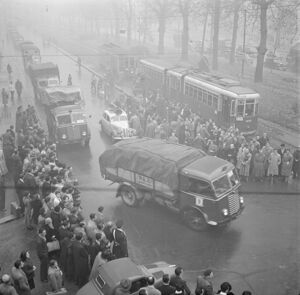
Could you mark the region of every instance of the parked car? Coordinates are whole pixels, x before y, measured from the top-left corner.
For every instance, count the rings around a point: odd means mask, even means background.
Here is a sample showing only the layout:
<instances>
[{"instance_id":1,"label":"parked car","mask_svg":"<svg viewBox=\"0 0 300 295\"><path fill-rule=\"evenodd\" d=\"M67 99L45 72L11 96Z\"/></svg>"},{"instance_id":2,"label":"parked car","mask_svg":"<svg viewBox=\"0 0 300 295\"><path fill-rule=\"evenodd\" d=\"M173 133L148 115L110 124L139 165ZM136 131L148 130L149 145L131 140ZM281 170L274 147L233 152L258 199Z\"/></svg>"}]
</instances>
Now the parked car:
<instances>
[{"instance_id":1,"label":"parked car","mask_svg":"<svg viewBox=\"0 0 300 295\"><path fill-rule=\"evenodd\" d=\"M110 136L113 141L115 141L129 138L133 137L137 134L136 133L135 129L131 128L129 128L129 124L127 115L125 111L113 104L111 104L109 109L105 110L101 119L99 123L101 126L101 130L109 136Z\"/></svg>"},{"instance_id":2,"label":"parked car","mask_svg":"<svg viewBox=\"0 0 300 295\"><path fill-rule=\"evenodd\" d=\"M103 264L98 267L92 269L97 269L97 273L91 275L92 279L75 294L78 295L110 295L115 294L116 289L120 286L120 282L125 279L130 281L130 285L129 294L138 294L139 290L143 288L147 288L148 284L147 279L149 276L153 276L157 282L161 281L163 274L166 273L170 275L174 273L176 265L171 265L165 262L158 262L147 265L137 265L129 258L120 258Z\"/></svg>"}]
</instances>

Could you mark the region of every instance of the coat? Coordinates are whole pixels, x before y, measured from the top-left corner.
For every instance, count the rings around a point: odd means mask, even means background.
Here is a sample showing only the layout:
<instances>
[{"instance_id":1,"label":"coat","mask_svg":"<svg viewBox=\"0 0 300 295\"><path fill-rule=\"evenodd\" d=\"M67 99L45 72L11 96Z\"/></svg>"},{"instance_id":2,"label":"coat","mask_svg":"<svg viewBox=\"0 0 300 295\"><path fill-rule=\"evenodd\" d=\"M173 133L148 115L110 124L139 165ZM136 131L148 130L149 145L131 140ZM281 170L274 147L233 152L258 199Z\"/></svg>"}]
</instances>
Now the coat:
<instances>
[{"instance_id":1,"label":"coat","mask_svg":"<svg viewBox=\"0 0 300 295\"><path fill-rule=\"evenodd\" d=\"M255 177L259 177L259 178L264 176L265 171L264 167L265 157L263 153L261 152L257 152L254 157L254 170L253 172Z\"/></svg>"},{"instance_id":2,"label":"coat","mask_svg":"<svg viewBox=\"0 0 300 295\"><path fill-rule=\"evenodd\" d=\"M74 270L75 282L80 285L84 285L87 281L87 280L89 273L89 256L87 251L84 246L80 241L76 240L72 242L72 251L74 266Z\"/></svg>"},{"instance_id":3,"label":"coat","mask_svg":"<svg viewBox=\"0 0 300 295\"><path fill-rule=\"evenodd\" d=\"M245 176L247 177L249 176L250 168L251 156L252 158L251 153L248 153L243 155L243 159L241 165L240 174L241 176Z\"/></svg>"},{"instance_id":4,"label":"coat","mask_svg":"<svg viewBox=\"0 0 300 295\"><path fill-rule=\"evenodd\" d=\"M49 267L48 270L48 278L50 287L53 292L60 290L63 286L63 279L62 272L59 268Z\"/></svg>"},{"instance_id":5,"label":"coat","mask_svg":"<svg viewBox=\"0 0 300 295\"><path fill-rule=\"evenodd\" d=\"M35 288L35 284L34 279L35 274L33 265L30 259L27 258L24 262L24 265L22 269L24 272L27 278L30 289L34 289Z\"/></svg>"},{"instance_id":6,"label":"coat","mask_svg":"<svg viewBox=\"0 0 300 295\"><path fill-rule=\"evenodd\" d=\"M27 278L26 279L26 274L24 273L22 269L17 269L15 266L14 268L13 266L11 275L14 286L18 294L19 295L31 295L31 293Z\"/></svg>"},{"instance_id":7,"label":"coat","mask_svg":"<svg viewBox=\"0 0 300 295\"><path fill-rule=\"evenodd\" d=\"M291 153L289 152L287 152L283 154L282 159L281 175L287 177L289 177L291 174L293 163L293 157Z\"/></svg>"},{"instance_id":8,"label":"coat","mask_svg":"<svg viewBox=\"0 0 300 295\"><path fill-rule=\"evenodd\" d=\"M176 275L172 275L170 279L170 286L173 286L175 288L179 288L183 291L184 291L186 295L190 295L191 293L191 292L187 285L186 281L181 278L180 276Z\"/></svg>"},{"instance_id":9,"label":"coat","mask_svg":"<svg viewBox=\"0 0 300 295\"><path fill-rule=\"evenodd\" d=\"M280 162L281 164L281 159L280 155L276 152L275 151L271 153L268 159L268 164L269 162L268 168L267 175L270 176L278 175L278 169Z\"/></svg>"},{"instance_id":10,"label":"coat","mask_svg":"<svg viewBox=\"0 0 300 295\"><path fill-rule=\"evenodd\" d=\"M125 233L122 229L118 228L117 228L113 230L113 235L114 239L113 246L113 253L117 259L118 258L128 257L127 238Z\"/></svg>"},{"instance_id":11,"label":"coat","mask_svg":"<svg viewBox=\"0 0 300 295\"><path fill-rule=\"evenodd\" d=\"M15 288L9 284L7 284L1 283L0 286L0 294L5 295L18 295Z\"/></svg>"},{"instance_id":12,"label":"coat","mask_svg":"<svg viewBox=\"0 0 300 295\"><path fill-rule=\"evenodd\" d=\"M67 276L69 272L70 272L68 268L68 256L71 255L70 246L71 248L72 243L69 237L65 236L60 242L60 250L59 263L62 269L66 274Z\"/></svg>"},{"instance_id":13,"label":"coat","mask_svg":"<svg viewBox=\"0 0 300 295\"><path fill-rule=\"evenodd\" d=\"M161 295L170 295L176 292L174 291L176 290L175 287L171 286L168 284L163 284L160 286L156 288L161 292Z\"/></svg>"},{"instance_id":14,"label":"coat","mask_svg":"<svg viewBox=\"0 0 300 295\"><path fill-rule=\"evenodd\" d=\"M46 239L41 238L43 237L38 236L37 241L37 255L40 260L46 257L48 258L48 249Z\"/></svg>"}]
</instances>

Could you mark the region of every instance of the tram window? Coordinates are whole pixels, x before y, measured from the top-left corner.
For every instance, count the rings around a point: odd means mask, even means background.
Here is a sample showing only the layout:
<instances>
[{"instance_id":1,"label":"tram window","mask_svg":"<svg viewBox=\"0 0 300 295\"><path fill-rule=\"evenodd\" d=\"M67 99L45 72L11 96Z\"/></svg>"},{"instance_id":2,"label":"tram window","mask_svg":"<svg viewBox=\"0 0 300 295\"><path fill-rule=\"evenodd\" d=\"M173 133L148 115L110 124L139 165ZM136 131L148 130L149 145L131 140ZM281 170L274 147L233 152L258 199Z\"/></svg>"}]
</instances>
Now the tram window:
<instances>
[{"instance_id":1,"label":"tram window","mask_svg":"<svg viewBox=\"0 0 300 295\"><path fill-rule=\"evenodd\" d=\"M255 115L259 114L258 113L258 103L256 103L255 106Z\"/></svg>"},{"instance_id":2,"label":"tram window","mask_svg":"<svg viewBox=\"0 0 300 295\"><path fill-rule=\"evenodd\" d=\"M195 87L193 87L193 98L197 99L197 88Z\"/></svg>"},{"instance_id":3,"label":"tram window","mask_svg":"<svg viewBox=\"0 0 300 295\"><path fill-rule=\"evenodd\" d=\"M208 93L208 105L211 106L212 106L212 94L210 93Z\"/></svg>"},{"instance_id":4,"label":"tram window","mask_svg":"<svg viewBox=\"0 0 300 295\"><path fill-rule=\"evenodd\" d=\"M218 108L218 97L214 95L213 98L213 108L216 109Z\"/></svg>"},{"instance_id":5,"label":"tram window","mask_svg":"<svg viewBox=\"0 0 300 295\"><path fill-rule=\"evenodd\" d=\"M245 112L245 116L252 116L254 115L255 101L254 99L248 99L246 102Z\"/></svg>"},{"instance_id":6,"label":"tram window","mask_svg":"<svg viewBox=\"0 0 300 295\"><path fill-rule=\"evenodd\" d=\"M198 89L198 95L197 93L198 99L199 100L197 101L202 102L202 90L200 89Z\"/></svg>"},{"instance_id":7,"label":"tram window","mask_svg":"<svg viewBox=\"0 0 300 295\"><path fill-rule=\"evenodd\" d=\"M243 100L239 100L238 102L237 109L237 117L242 117L244 116L244 112L245 102Z\"/></svg>"},{"instance_id":8,"label":"tram window","mask_svg":"<svg viewBox=\"0 0 300 295\"><path fill-rule=\"evenodd\" d=\"M206 91L203 91L203 103L206 104L207 104L207 96L208 96Z\"/></svg>"},{"instance_id":9,"label":"tram window","mask_svg":"<svg viewBox=\"0 0 300 295\"><path fill-rule=\"evenodd\" d=\"M231 108L230 115L233 116L235 115L235 110L236 102L237 101L233 100L231 102Z\"/></svg>"}]
</instances>

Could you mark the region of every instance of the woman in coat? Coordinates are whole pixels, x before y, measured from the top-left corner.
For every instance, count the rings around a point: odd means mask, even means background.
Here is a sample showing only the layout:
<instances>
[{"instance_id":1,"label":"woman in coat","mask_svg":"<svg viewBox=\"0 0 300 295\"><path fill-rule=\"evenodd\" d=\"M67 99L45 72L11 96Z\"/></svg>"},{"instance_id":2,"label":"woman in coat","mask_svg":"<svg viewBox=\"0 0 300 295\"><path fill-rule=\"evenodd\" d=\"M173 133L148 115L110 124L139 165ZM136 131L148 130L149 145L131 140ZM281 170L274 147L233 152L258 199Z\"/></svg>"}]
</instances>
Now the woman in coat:
<instances>
[{"instance_id":1,"label":"woman in coat","mask_svg":"<svg viewBox=\"0 0 300 295\"><path fill-rule=\"evenodd\" d=\"M13 266L11 275L14 286L18 294L19 295L31 295L31 292L26 275L22 269L22 268L24 264L21 260L17 260Z\"/></svg>"},{"instance_id":2,"label":"woman in coat","mask_svg":"<svg viewBox=\"0 0 300 295\"><path fill-rule=\"evenodd\" d=\"M243 153L242 164L241 162L240 176L244 178L245 178L246 182L248 182L249 174L250 170L251 154L248 148L245 148Z\"/></svg>"},{"instance_id":3,"label":"woman in coat","mask_svg":"<svg viewBox=\"0 0 300 295\"><path fill-rule=\"evenodd\" d=\"M271 177L270 181L273 183L273 177L278 175L279 170L278 168L281 162L281 157L277 151L277 150L274 149L270 154L268 160L268 168L267 175Z\"/></svg>"},{"instance_id":4,"label":"woman in coat","mask_svg":"<svg viewBox=\"0 0 300 295\"><path fill-rule=\"evenodd\" d=\"M284 176L284 181L287 182L292 172L293 160L293 156L288 148L283 155L282 157L282 161L281 174L283 178Z\"/></svg>"},{"instance_id":5,"label":"woman in coat","mask_svg":"<svg viewBox=\"0 0 300 295\"><path fill-rule=\"evenodd\" d=\"M35 288L35 284L34 280L35 272L36 267L33 265L31 260L29 251L22 251L20 255L20 259L23 263L23 265L22 269L24 272L27 278L29 286L31 290Z\"/></svg>"},{"instance_id":6,"label":"woman in coat","mask_svg":"<svg viewBox=\"0 0 300 295\"><path fill-rule=\"evenodd\" d=\"M32 224L32 214L31 199L30 194L28 191L23 198L24 208L25 224L26 228L30 230L33 229Z\"/></svg>"},{"instance_id":7,"label":"woman in coat","mask_svg":"<svg viewBox=\"0 0 300 295\"><path fill-rule=\"evenodd\" d=\"M254 171L253 169L255 180L260 181L262 181L263 176L264 178L265 170L264 166L265 162L265 157L261 150L258 150L254 156Z\"/></svg>"}]
</instances>

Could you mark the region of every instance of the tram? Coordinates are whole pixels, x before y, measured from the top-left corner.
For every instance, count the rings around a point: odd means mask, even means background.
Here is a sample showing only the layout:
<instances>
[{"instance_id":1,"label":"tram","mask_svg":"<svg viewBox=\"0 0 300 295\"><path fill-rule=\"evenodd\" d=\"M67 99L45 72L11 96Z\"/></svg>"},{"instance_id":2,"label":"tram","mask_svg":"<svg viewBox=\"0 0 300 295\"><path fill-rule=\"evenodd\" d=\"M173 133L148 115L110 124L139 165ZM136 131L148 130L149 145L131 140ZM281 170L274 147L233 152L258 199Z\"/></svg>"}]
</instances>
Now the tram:
<instances>
[{"instance_id":1,"label":"tram","mask_svg":"<svg viewBox=\"0 0 300 295\"><path fill-rule=\"evenodd\" d=\"M249 88L242 86L239 81L213 73L202 72L198 69L194 69L191 67L185 67L178 65L173 66L162 61L153 59L151 60L140 60L139 65L139 71L144 74L146 81L145 83L147 90L155 90L160 89L165 98L188 104L194 111L199 113L204 119L213 119L217 125L226 127L235 126L242 134L252 134L256 132L257 126L258 105L260 97L259 93Z\"/></svg>"}]
</instances>

